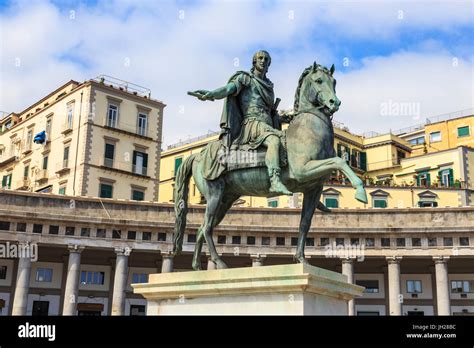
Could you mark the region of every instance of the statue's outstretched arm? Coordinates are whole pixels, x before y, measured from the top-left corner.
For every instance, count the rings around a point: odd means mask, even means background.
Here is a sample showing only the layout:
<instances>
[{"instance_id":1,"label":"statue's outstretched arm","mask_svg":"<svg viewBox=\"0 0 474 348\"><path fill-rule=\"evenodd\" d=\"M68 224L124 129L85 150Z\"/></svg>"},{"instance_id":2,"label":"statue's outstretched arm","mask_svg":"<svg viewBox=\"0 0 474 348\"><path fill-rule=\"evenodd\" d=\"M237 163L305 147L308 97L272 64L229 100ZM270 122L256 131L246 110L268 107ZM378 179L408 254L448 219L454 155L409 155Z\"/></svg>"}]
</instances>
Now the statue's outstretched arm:
<instances>
[{"instance_id":1,"label":"statue's outstretched arm","mask_svg":"<svg viewBox=\"0 0 474 348\"><path fill-rule=\"evenodd\" d=\"M215 99L222 99L230 95L234 94L237 90L236 86L232 81L225 86L219 88L212 91L202 90L198 90L194 92L203 96L198 98L201 100L209 100L213 101Z\"/></svg>"}]
</instances>

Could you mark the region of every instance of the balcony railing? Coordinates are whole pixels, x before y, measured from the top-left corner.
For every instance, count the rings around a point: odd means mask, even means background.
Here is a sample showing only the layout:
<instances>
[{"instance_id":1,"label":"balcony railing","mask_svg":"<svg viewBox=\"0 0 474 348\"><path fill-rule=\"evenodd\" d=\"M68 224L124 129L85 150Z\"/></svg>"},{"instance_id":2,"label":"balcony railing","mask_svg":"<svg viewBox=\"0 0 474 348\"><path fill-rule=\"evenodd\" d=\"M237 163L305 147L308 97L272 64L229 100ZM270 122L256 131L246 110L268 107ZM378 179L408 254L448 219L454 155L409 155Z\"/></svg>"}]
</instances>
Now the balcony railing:
<instances>
[{"instance_id":1,"label":"balcony railing","mask_svg":"<svg viewBox=\"0 0 474 348\"><path fill-rule=\"evenodd\" d=\"M48 170L46 169L42 169L37 172L35 177L36 179L36 181L41 181L48 180L49 176Z\"/></svg>"},{"instance_id":2,"label":"balcony railing","mask_svg":"<svg viewBox=\"0 0 474 348\"><path fill-rule=\"evenodd\" d=\"M142 166L132 165L132 169L133 173L146 176L147 174L147 167Z\"/></svg>"},{"instance_id":3,"label":"balcony railing","mask_svg":"<svg viewBox=\"0 0 474 348\"><path fill-rule=\"evenodd\" d=\"M24 177L23 179L17 181L16 184L16 188L19 189L24 189L29 187L30 185L30 179L28 177Z\"/></svg>"},{"instance_id":4,"label":"balcony railing","mask_svg":"<svg viewBox=\"0 0 474 348\"><path fill-rule=\"evenodd\" d=\"M30 138L30 141L26 140L23 143L23 151L21 152L26 153L33 151L32 150L32 141Z\"/></svg>"},{"instance_id":5,"label":"balcony railing","mask_svg":"<svg viewBox=\"0 0 474 348\"><path fill-rule=\"evenodd\" d=\"M56 173L60 173L70 169L69 166L68 160L62 160L64 161L57 162L56 165Z\"/></svg>"},{"instance_id":6,"label":"balcony railing","mask_svg":"<svg viewBox=\"0 0 474 348\"><path fill-rule=\"evenodd\" d=\"M67 133L72 131L73 130L72 123L73 122L65 122L62 126L61 134L62 133Z\"/></svg>"}]
</instances>

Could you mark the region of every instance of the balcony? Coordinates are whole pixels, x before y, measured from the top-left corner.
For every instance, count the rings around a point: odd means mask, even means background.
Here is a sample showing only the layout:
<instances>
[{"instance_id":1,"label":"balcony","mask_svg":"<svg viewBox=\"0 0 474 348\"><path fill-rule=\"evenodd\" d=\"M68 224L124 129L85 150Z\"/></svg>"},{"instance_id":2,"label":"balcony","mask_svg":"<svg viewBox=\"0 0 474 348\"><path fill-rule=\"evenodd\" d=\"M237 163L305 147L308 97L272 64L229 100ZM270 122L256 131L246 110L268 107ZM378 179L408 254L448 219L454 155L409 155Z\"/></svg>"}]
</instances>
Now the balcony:
<instances>
[{"instance_id":1,"label":"balcony","mask_svg":"<svg viewBox=\"0 0 474 348\"><path fill-rule=\"evenodd\" d=\"M26 155L32 152L32 142L30 138L30 141L26 140L23 143L22 152L25 156Z\"/></svg>"},{"instance_id":2,"label":"balcony","mask_svg":"<svg viewBox=\"0 0 474 348\"><path fill-rule=\"evenodd\" d=\"M16 189L19 190L26 190L30 187L30 183L31 183L29 178L28 177L24 177L23 179L17 181L16 184Z\"/></svg>"},{"instance_id":3,"label":"balcony","mask_svg":"<svg viewBox=\"0 0 474 348\"><path fill-rule=\"evenodd\" d=\"M65 122L62 126L62 128L61 133L65 135L73 131L72 122L68 123L70 122Z\"/></svg>"},{"instance_id":4,"label":"balcony","mask_svg":"<svg viewBox=\"0 0 474 348\"><path fill-rule=\"evenodd\" d=\"M59 175L63 175L69 172L70 170L68 160L64 160L56 163L56 168L55 173Z\"/></svg>"},{"instance_id":5,"label":"balcony","mask_svg":"<svg viewBox=\"0 0 474 348\"><path fill-rule=\"evenodd\" d=\"M19 156L16 155L15 151L9 151L9 153L8 154L6 150L0 155L0 167L11 163L15 161L19 160Z\"/></svg>"},{"instance_id":6,"label":"balcony","mask_svg":"<svg viewBox=\"0 0 474 348\"><path fill-rule=\"evenodd\" d=\"M48 170L44 169L40 169L36 174L35 179L36 182L40 182L47 181L49 177L49 175Z\"/></svg>"},{"instance_id":7,"label":"balcony","mask_svg":"<svg viewBox=\"0 0 474 348\"><path fill-rule=\"evenodd\" d=\"M132 169L133 173L145 176L147 175L147 167L142 166L132 165Z\"/></svg>"}]
</instances>

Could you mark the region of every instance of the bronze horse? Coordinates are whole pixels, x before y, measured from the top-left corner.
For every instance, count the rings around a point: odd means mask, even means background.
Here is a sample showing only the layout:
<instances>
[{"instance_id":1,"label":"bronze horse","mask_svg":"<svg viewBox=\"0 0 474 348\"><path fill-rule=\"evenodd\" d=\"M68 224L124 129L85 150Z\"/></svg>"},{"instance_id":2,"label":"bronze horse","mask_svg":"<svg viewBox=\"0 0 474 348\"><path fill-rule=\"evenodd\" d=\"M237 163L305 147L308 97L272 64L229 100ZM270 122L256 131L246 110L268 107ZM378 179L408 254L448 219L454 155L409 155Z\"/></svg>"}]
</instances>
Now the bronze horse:
<instances>
[{"instance_id":1,"label":"bronze horse","mask_svg":"<svg viewBox=\"0 0 474 348\"><path fill-rule=\"evenodd\" d=\"M324 182L334 170L340 170L350 181L355 190L355 199L367 204L367 196L362 182L342 158L336 156L334 149L334 133L331 117L339 108L340 103L335 91L336 81L333 77L334 65L329 69L315 63L311 66L305 69L300 77L295 96L294 115L286 131L288 165L282 169L282 181L291 192L302 192L304 196L297 247L295 258L299 263L307 263L304 254L305 241L316 208L325 208L319 203ZM272 197L269 176L265 167L241 169L227 172L214 180L206 180L203 176L203 161L198 161L200 154L194 154L185 159L177 173L174 193L176 220L174 236L174 255L181 253L186 222L189 181L192 174L196 185L207 201L204 221L198 231L192 265L194 270L201 270L200 255L204 239L207 243L212 261L220 268L228 268L219 256L212 238L213 229L221 222L234 202L242 196Z\"/></svg>"}]
</instances>

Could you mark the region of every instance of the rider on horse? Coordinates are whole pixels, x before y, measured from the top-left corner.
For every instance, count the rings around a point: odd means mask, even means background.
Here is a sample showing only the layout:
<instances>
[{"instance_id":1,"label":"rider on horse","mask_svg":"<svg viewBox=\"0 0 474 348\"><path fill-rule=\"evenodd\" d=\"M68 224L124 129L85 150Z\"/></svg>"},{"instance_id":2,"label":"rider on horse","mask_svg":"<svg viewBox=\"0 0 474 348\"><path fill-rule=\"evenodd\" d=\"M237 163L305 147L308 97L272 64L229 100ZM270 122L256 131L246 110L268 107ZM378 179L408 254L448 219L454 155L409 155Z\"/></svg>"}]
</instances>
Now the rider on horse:
<instances>
[{"instance_id":1,"label":"rider on horse","mask_svg":"<svg viewBox=\"0 0 474 348\"><path fill-rule=\"evenodd\" d=\"M245 150L255 150L262 145L267 148L265 161L270 179L270 192L280 194L293 195L282 182L279 153L280 139L282 135L279 117L274 100L273 83L265 76L272 59L267 51L258 51L253 57L253 66L250 72L239 71L230 78L227 85L213 91L199 90L195 92L201 100L210 100L226 98L220 124L222 130L220 137L222 143L227 149L234 148Z\"/></svg>"}]
</instances>

